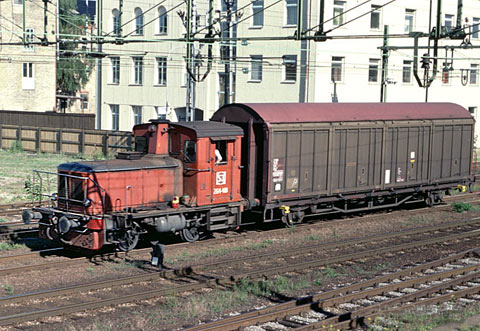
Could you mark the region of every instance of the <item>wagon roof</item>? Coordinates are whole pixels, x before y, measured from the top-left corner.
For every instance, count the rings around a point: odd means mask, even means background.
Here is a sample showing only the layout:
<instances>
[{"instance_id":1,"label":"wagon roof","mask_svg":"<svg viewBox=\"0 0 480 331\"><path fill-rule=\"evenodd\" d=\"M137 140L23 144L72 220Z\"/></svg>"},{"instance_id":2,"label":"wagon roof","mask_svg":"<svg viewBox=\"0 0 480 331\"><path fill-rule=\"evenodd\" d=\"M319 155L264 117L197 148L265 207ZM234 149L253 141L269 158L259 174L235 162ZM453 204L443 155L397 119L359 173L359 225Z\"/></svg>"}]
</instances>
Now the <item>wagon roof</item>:
<instances>
[{"instance_id":1,"label":"wagon roof","mask_svg":"<svg viewBox=\"0 0 480 331\"><path fill-rule=\"evenodd\" d=\"M472 117L466 109L454 103L248 103L244 104L232 104L223 106L213 115L212 119L218 121L225 117L228 122L246 122L252 118L254 122L277 123L339 122L358 121L404 120L456 119L472 119Z\"/></svg>"}]
</instances>

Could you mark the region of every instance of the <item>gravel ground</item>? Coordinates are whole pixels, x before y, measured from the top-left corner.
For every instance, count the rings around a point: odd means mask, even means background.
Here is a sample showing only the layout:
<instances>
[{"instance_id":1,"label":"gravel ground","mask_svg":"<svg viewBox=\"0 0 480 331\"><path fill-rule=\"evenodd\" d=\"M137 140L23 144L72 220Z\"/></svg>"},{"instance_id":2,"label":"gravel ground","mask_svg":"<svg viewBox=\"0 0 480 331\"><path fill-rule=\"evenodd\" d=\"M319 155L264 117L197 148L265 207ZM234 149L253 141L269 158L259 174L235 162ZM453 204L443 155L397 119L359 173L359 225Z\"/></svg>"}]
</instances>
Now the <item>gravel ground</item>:
<instances>
[{"instance_id":1,"label":"gravel ground","mask_svg":"<svg viewBox=\"0 0 480 331\"><path fill-rule=\"evenodd\" d=\"M81 312L68 319L58 317L46 319L41 322L24 323L20 329L47 330L55 329L74 330L103 330L118 329L171 330L251 309L269 305L296 297L330 289L373 277L382 272L392 271L409 264L442 257L451 253L480 245L480 239L461 242L447 249L410 252L385 258L369 259L368 263L327 267L308 271L301 274L292 273L260 284L246 284L232 292L228 289L216 288L205 290L199 293L185 293L177 297L165 297L114 307L108 307L96 312ZM260 235L237 236L227 242L199 248L193 245L179 250L166 256L166 265L176 268L194 264L206 263L222 259L249 256L254 250L256 254L274 252L292 247L344 240L375 234L392 232L410 228L467 219L480 215L480 210L461 214L453 212L439 211L433 209L427 216L423 215L416 216L404 215L401 211L381 214L385 217L363 217L325 222L317 222L312 227L298 227L280 232L265 232ZM125 260L73 266L59 272L54 269L2 277L0 284L3 295L25 293L44 289L48 289L149 272L153 269L148 265L150 254L146 253ZM274 287L274 292L267 286Z\"/></svg>"}]
</instances>

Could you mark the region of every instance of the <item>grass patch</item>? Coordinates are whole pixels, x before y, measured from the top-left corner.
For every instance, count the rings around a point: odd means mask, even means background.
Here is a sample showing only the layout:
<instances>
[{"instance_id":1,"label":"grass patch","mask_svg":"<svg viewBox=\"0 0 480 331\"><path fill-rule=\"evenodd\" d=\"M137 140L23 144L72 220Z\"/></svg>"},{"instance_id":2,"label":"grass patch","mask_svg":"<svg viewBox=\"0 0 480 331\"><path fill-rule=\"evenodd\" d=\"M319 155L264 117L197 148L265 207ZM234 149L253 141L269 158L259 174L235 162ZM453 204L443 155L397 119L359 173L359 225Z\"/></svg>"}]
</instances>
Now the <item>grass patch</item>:
<instances>
[{"instance_id":1,"label":"grass patch","mask_svg":"<svg viewBox=\"0 0 480 331\"><path fill-rule=\"evenodd\" d=\"M423 216L411 216L410 218L409 216L408 223L410 225L421 225L430 223L432 220L433 219Z\"/></svg>"},{"instance_id":2,"label":"grass patch","mask_svg":"<svg viewBox=\"0 0 480 331\"><path fill-rule=\"evenodd\" d=\"M10 285L6 284L2 284L1 283L0 288L2 288L7 295L13 295L14 293L14 287Z\"/></svg>"},{"instance_id":3,"label":"grass patch","mask_svg":"<svg viewBox=\"0 0 480 331\"><path fill-rule=\"evenodd\" d=\"M284 276L278 276L270 280L253 281L246 279L242 279L239 283L234 286L234 292L240 293L244 293L244 295L252 295L258 297L275 297L279 295L305 288L307 288L311 286L310 282L304 277L292 279Z\"/></svg>"},{"instance_id":4,"label":"grass patch","mask_svg":"<svg viewBox=\"0 0 480 331\"><path fill-rule=\"evenodd\" d=\"M330 279L342 276L344 275L340 273L336 270L328 266L323 270L323 273L322 273L325 278L329 278Z\"/></svg>"},{"instance_id":5,"label":"grass patch","mask_svg":"<svg viewBox=\"0 0 480 331\"><path fill-rule=\"evenodd\" d=\"M463 202L455 202L451 205L453 209L453 210L457 212L458 213L463 213L463 212L471 210L473 207L471 204Z\"/></svg>"},{"instance_id":6,"label":"grass patch","mask_svg":"<svg viewBox=\"0 0 480 331\"><path fill-rule=\"evenodd\" d=\"M114 269L115 270L122 270L140 268L144 266L146 262L142 261L138 261L120 260L122 261L117 261L107 262L107 265Z\"/></svg>"},{"instance_id":7,"label":"grass patch","mask_svg":"<svg viewBox=\"0 0 480 331\"><path fill-rule=\"evenodd\" d=\"M0 242L0 251L8 251L22 248L26 248L26 246L25 244L11 243Z\"/></svg>"},{"instance_id":8,"label":"grass patch","mask_svg":"<svg viewBox=\"0 0 480 331\"><path fill-rule=\"evenodd\" d=\"M184 261L192 260L198 258L214 257L225 256L235 252L247 251L252 250L260 250L265 248L275 243L271 240L267 239L260 242L251 243L246 245L240 246L225 247L211 248L206 250L199 253L188 253L184 251L179 255L173 258L165 257L165 262L169 264L173 264Z\"/></svg>"},{"instance_id":9,"label":"grass patch","mask_svg":"<svg viewBox=\"0 0 480 331\"><path fill-rule=\"evenodd\" d=\"M480 313L480 305L477 304L463 309L452 309L434 313L422 311L418 311L406 312L398 314L393 314L380 317L376 319L372 329L374 330L379 328L391 330L400 330L419 331L430 330L434 328L452 323L458 323L463 324L467 318ZM480 330L480 326L461 325L459 330Z\"/></svg>"}]
</instances>

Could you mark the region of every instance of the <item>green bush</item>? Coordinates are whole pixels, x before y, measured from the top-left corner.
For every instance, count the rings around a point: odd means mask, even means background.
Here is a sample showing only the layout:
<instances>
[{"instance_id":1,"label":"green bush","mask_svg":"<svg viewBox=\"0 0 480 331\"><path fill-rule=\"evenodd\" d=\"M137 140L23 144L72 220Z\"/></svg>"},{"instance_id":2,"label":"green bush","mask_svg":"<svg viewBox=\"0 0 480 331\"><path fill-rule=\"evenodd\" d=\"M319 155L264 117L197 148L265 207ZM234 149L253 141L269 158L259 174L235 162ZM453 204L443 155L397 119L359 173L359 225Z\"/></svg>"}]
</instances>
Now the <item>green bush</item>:
<instances>
[{"instance_id":1,"label":"green bush","mask_svg":"<svg viewBox=\"0 0 480 331\"><path fill-rule=\"evenodd\" d=\"M460 202L454 202L456 203L452 203L452 207L457 213L461 213L465 211L468 211L472 209L472 205L468 204L470 203Z\"/></svg>"},{"instance_id":2,"label":"green bush","mask_svg":"<svg viewBox=\"0 0 480 331\"><path fill-rule=\"evenodd\" d=\"M17 140L13 142L9 149L10 152L13 153L19 153L24 152L24 150L21 141Z\"/></svg>"}]
</instances>

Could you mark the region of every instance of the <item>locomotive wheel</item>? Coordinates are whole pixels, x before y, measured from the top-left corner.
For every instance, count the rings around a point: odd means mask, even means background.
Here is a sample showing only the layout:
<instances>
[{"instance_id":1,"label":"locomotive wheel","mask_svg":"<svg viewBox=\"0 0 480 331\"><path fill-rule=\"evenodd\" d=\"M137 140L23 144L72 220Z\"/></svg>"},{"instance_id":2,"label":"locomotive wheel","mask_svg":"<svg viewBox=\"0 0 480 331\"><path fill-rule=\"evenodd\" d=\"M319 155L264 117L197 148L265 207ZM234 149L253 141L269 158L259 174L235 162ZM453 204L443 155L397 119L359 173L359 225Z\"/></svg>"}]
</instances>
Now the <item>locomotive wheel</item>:
<instances>
[{"instance_id":1,"label":"locomotive wheel","mask_svg":"<svg viewBox=\"0 0 480 331\"><path fill-rule=\"evenodd\" d=\"M121 251L127 252L133 250L136 246L139 240L140 233L139 232L137 227L133 227L135 228L126 231L123 238L119 240L118 247Z\"/></svg>"},{"instance_id":2,"label":"locomotive wheel","mask_svg":"<svg viewBox=\"0 0 480 331\"><path fill-rule=\"evenodd\" d=\"M186 228L180 231L180 236L183 241L188 242L194 242L200 239L201 238L201 234L198 229L197 227L193 227L189 228Z\"/></svg>"}]
</instances>

